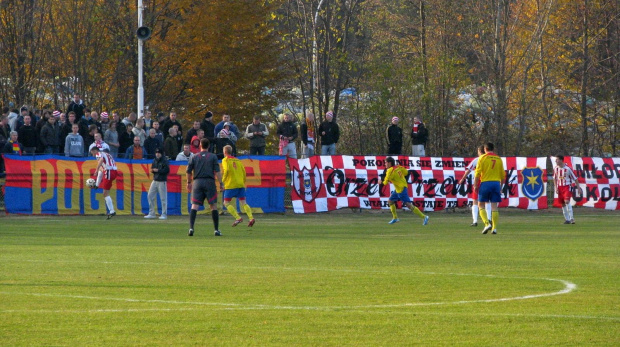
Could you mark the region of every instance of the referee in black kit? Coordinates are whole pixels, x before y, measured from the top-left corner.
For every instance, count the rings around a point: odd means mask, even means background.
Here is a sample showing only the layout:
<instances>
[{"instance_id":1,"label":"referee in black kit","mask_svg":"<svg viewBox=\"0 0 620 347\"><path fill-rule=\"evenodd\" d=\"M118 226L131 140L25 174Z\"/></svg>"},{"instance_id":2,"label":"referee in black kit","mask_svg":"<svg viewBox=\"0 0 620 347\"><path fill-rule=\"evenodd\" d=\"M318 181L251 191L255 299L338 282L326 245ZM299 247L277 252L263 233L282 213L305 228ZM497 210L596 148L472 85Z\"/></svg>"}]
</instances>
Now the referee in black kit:
<instances>
[{"instance_id":1,"label":"referee in black kit","mask_svg":"<svg viewBox=\"0 0 620 347\"><path fill-rule=\"evenodd\" d=\"M217 191L215 183L216 176L220 185L220 189L223 190L222 176L219 167L218 160L216 155L208 151L210 143L206 137L201 140L201 152L194 156L189 160L186 172L187 180L187 189L191 194L191 200L192 204L190 214L190 227L188 235L193 237L194 229L194 225L199 207L203 205L206 198L211 208L212 217L215 229L214 236L221 236L219 229L219 216L217 208Z\"/></svg>"}]
</instances>

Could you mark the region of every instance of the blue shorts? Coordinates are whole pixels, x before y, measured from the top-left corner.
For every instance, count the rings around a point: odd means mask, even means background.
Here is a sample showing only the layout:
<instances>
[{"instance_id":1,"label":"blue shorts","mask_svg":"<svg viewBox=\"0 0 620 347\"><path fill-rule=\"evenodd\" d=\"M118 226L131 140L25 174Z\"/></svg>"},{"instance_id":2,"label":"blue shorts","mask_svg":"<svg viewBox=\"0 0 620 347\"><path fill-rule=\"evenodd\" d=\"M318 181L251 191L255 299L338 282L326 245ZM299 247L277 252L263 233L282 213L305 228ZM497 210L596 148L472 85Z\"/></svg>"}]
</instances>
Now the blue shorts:
<instances>
[{"instance_id":1,"label":"blue shorts","mask_svg":"<svg viewBox=\"0 0 620 347\"><path fill-rule=\"evenodd\" d=\"M478 202L488 202L497 203L501 202L501 185L499 181L488 181L486 182L482 182L479 187L478 196Z\"/></svg>"},{"instance_id":2,"label":"blue shorts","mask_svg":"<svg viewBox=\"0 0 620 347\"><path fill-rule=\"evenodd\" d=\"M240 200L244 200L246 197L246 188L237 188L233 189L226 189L224 192L223 196L224 200L230 200L233 198L237 198Z\"/></svg>"},{"instance_id":3,"label":"blue shorts","mask_svg":"<svg viewBox=\"0 0 620 347\"><path fill-rule=\"evenodd\" d=\"M397 193L396 191L392 191L390 196L389 199L391 201L399 201L399 200L404 203L408 203L412 202L408 195L408 191L405 187L401 193Z\"/></svg>"}]
</instances>

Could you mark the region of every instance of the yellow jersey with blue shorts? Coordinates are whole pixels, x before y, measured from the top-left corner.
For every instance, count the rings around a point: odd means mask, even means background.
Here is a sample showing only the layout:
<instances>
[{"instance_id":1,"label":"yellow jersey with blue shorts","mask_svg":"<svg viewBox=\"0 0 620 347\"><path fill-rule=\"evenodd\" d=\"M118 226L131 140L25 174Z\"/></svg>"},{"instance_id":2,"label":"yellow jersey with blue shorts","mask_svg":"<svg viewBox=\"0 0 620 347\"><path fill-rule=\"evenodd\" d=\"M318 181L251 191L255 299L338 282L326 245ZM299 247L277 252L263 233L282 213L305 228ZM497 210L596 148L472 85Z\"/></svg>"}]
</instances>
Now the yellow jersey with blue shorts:
<instances>
[{"instance_id":1,"label":"yellow jersey with blue shorts","mask_svg":"<svg viewBox=\"0 0 620 347\"><path fill-rule=\"evenodd\" d=\"M503 164L502 159L494 153L490 152L479 157L475 173L475 177L479 179L481 183L479 188L478 201L483 202L492 202L497 203L501 202L501 182L504 181L506 175Z\"/></svg>"},{"instance_id":2,"label":"yellow jersey with blue shorts","mask_svg":"<svg viewBox=\"0 0 620 347\"><path fill-rule=\"evenodd\" d=\"M387 169L385 177L383 181L384 186L391 182L394 185L395 191L391 192L389 200L394 201L411 202L411 201L408 195L406 176L408 175L408 171L404 167L397 165L398 166L393 166Z\"/></svg>"},{"instance_id":3,"label":"yellow jersey with blue shorts","mask_svg":"<svg viewBox=\"0 0 620 347\"><path fill-rule=\"evenodd\" d=\"M230 200L234 197L241 199L245 199L246 177L246 172L242 162L238 158L226 156L222 161L222 181L225 187L224 196L224 200Z\"/></svg>"}]
</instances>

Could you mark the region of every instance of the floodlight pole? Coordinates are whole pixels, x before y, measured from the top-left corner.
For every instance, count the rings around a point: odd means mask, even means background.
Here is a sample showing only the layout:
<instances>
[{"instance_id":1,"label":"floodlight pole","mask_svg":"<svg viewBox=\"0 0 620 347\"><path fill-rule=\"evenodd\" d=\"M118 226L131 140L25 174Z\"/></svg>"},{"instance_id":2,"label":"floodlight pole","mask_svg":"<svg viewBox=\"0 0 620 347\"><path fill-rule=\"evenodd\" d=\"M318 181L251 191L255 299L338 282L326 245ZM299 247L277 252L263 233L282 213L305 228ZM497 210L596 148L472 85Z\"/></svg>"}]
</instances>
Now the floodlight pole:
<instances>
[{"instance_id":1,"label":"floodlight pole","mask_svg":"<svg viewBox=\"0 0 620 347\"><path fill-rule=\"evenodd\" d=\"M143 116L144 110L144 98L143 75L143 48L144 40L138 38L138 78L137 101L137 111L138 119ZM143 0L138 0L138 28L142 27L143 4Z\"/></svg>"},{"instance_id":2,"label":"floodlight pole","mask_svg":"<svg viewBox=\"0 0 620 347\"><path fill-rule=\"evenodd\" d=\"M313 38L312 62L312 75L313 91L317 93L317 98L319 97L318 90L317 91L318 85L318 78L319 80L318 71L318 62L317 39L317 30L316 26L318 21L319 13L324 0L320 0L315 13L313 24L314 33Z\"/></svg>"}]
</instances>

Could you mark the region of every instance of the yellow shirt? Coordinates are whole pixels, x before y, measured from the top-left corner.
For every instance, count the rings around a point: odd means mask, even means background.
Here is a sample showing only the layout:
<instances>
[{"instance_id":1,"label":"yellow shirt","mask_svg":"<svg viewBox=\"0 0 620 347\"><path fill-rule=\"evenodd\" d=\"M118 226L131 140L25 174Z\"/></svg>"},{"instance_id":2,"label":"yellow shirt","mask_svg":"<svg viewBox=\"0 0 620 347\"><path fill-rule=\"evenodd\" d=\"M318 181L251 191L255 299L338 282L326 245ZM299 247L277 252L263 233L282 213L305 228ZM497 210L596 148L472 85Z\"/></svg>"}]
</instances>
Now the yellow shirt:
<instances>
[{"instance_id":1,"label":"yellow shirt","mask_svg":"<svg viewBox=\"0 0 620 347\"><path fill-rule=\"evenodd\" d=\"M491 152L483 155L479 157L475 173L475 177L479 178L481 182L493 181L497 181L502 182L505 178L505 172L502 160L499 156Z\"/></svg>"},{"instance_id":2,"label":"yellow shirt","mask_svg":"<svg viewBox=\"0 0 620 347\"><path fill-rule=\"evenodd\" d=\"M405 178L407 176L408 172L404 167L396 165L398 166L393 166L387 169L387 171L383 183L385 186L389 182L393 184L397 193L401 193L407 186L407 182Z\"/></svg>"},{"instance_id":3,"label":"yellow shirt","mask_svg":"<svg viewBox=\"0 0 620 347\"><path fill-rule=\"evenodd\" d=\"M222 161L222 179L225 189L245 188L246 174L245 168L240 160L236 158L231 156L232 157L225 157Z\"/></svg>"}]
</instances>

